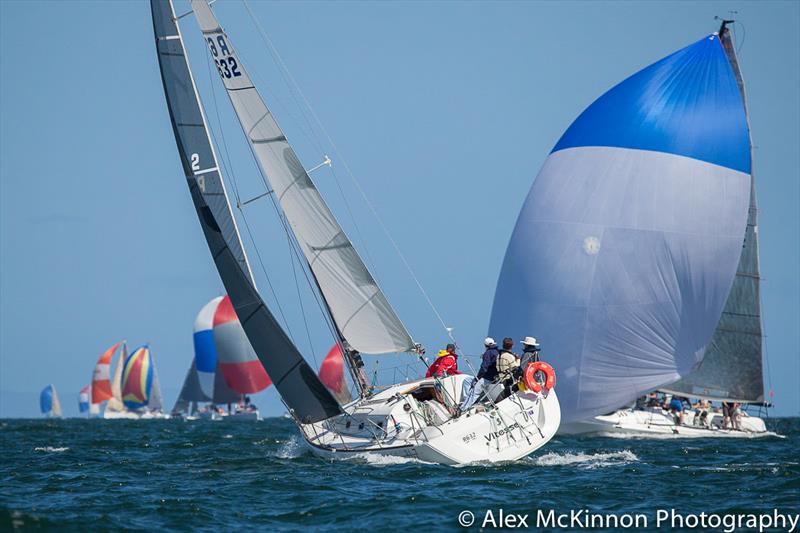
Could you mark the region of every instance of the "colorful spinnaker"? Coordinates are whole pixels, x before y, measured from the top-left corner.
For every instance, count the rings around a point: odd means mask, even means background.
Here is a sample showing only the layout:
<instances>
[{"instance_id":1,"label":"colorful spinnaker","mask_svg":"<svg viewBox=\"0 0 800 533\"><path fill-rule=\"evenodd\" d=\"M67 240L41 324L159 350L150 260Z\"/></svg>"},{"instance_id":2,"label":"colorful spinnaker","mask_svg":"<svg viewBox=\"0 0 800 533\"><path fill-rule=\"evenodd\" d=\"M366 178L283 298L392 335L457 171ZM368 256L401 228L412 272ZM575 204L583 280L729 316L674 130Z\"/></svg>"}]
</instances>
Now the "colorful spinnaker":
<instances>
[{"instance_id":1,"label":"colorful spinnaker","mask_svg":"<svg viewBox=\"0 0 800 533\"><path fill-rule=\"evenodd\" d=\"M352 401L352 396L346 382L344 372L344 360L341 345L337 342L331 348L322 362L320 366L319 375L322 382L341 404L346 404Z\"/></svg>"},{"instance_id":2,"label":"colorful spinnaker","mask_svg":"<svg viewBox=\"0 0 800 533\"><path fill-rule=\"evenodd\" d=\"M110 371L111 361L118 348L123 342L118 342L103 353L98 360L94 370L91 389L92 394L91 403L96 404L109 400L113 397L112 385L110 377Z\"/></svg>"},{"instance_id":3,"label":"colorful spinnaker","mask_svg":"<svg viewBox=\"0 0 800 533\"><path fill-rule=\"evenodd\" d=\"M148 345L144 345L133 352L125 361L122 372L122 399L126 408L132 410L140 409L146 407L150 398L153 384L154 369Z\"/></svg>"},{"instance_id":4,"label":"colorful spinnaker","mask_svg":"<svg viewBox=\"0 0 800 533\"><path fill-rule=\"evenodd\" d=\"M497 286L489 333L519 339L530 334L542 339L543 354L557 371L563 422L579 421L620 408L644 393L684 377L700 364L730 293L744 239L751 188L751 147L743 97L735 74L718 35L712 34L639 71L597 99L572 123L547 158L526 199L509 244Z\"/></svg>"},{"instance_id":5,"label":"colorful spinnaker","mask_svg":"<svg viewBox=\"0 0 800 533\"><path fill-rule=\"evenodd\" d=\"M43 389L40 394L40 411L46 416L52 418L58 418L62 416L60 402L54 385L50 384Z\"/></svg>"},{"instance_id":6,"label":"colorful spinnaker","mask_svg":"<svg viewBox=\"0 0 800 533\"><path fill-rule=\"evenodd\" d=\"M271 385L271 381L254 351L240 324L239 320L227 294L219 302L213 316L213 337L218 359L218 368L230 388L241 394L251 394L261 391Z\"/></svg>"},{"instance_id":7,"label":"colorful spinnaker","mask_svg":"<svg viewBox=\"0 0 800 533\"><path fill-rule=\"evenodd\" d=\"M88 412L90 408L90 388L92 388L88 385L82 388L79 393L79 412L84 413Z\"/></svg>"}]
</instances>

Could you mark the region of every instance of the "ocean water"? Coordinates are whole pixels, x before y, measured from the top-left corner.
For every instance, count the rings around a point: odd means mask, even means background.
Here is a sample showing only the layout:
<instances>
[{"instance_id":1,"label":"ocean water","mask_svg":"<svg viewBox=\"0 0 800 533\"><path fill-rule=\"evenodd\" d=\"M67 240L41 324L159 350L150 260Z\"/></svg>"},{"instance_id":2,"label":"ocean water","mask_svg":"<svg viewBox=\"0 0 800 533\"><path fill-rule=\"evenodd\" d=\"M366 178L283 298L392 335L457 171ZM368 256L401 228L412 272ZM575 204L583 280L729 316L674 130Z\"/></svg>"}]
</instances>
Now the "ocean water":
<instances>
[{"instance_id":1,"label":"ocean water","mask_svg":"<svg viewBox=\"0 0 800 533\"><path fill-rule=\"evenodd\" d=\"M526 523L533 528L536 511L560 513L578 512L619 515L638 513L651 517L645 529L654 530L657 509L674 509L679 513L755 514L800 512L800 418L772 419L767 425L785 438L663 440L580 437L556 438L528 459L499 466L479 465L452 468L406 459L367 456L331 461L316 457L306 448L291 420L276 418L255 423L164 420L138 421L110 420L2 420L0 429L0 529L71 531L106 530L152 531L157 530L227 531L242 530L462 530L458 514L468 510L477 518L471 529L476 531L491 510L496 521L499 508L506 513L531 514ZM659 529L689 530L687 524L661 524Z\"/></svg>"}]
</instances>

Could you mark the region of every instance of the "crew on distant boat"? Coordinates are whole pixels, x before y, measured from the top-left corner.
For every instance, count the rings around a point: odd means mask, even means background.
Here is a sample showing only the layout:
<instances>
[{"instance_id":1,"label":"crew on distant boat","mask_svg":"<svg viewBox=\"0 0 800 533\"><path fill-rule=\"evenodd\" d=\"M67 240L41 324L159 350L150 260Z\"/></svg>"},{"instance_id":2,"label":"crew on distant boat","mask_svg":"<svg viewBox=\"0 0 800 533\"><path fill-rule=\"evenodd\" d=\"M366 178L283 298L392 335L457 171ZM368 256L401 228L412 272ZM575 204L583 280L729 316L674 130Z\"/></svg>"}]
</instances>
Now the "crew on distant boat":
<instances>
[{"instance_id":1,"label":"crew on distant boat","mask_svg":"<svg viewBox=\"0 0 800 533\"><path fill-rule=\"evenodd\" d=\"M497 376L497 358L499 354L495 340L491 337L487 337L483 343L486 349L482 357L482 362L478 373L475 378L465 380L463 385L462 394L463 399L460 408L460 412L465 412L475 403L485 387L492 383Z\"/></svg>"},{"instance_id":2,"label":"crew on distant boat","mask_svg":"<svg viewBox=\"0 0 800 533\"><path fill-rule=\"evenodd\" d=\"M676 418L676 425L682 425L684 416L684 404L688 404L688 399L678 396L673 396L669 404L669 410Z\"/></svg>"},{"instance_id":3,"label":"crew on distant boat","mask_svg":"<svg viewBox=\"0 0 800 533\"><path fill-rule=\"evenodd\" d=\"M723 429L729 429L740 430L740 415L739 404L735 402L722 402L723 418Z\"/></svg>"},{"instance_id":4,"label":"crew on distant boat","mask_svg":"<svg viewBox=\"0 0 800 533\"><path fill-rule=\"evenodd\" d=\"M428 369L425 378L435 377L442 377L459 374L457 363L458 356L455 351L455 345L451 343L447 345L447 349L439 351L436 360L432 363Z\"/></svg>"}]
</instances>

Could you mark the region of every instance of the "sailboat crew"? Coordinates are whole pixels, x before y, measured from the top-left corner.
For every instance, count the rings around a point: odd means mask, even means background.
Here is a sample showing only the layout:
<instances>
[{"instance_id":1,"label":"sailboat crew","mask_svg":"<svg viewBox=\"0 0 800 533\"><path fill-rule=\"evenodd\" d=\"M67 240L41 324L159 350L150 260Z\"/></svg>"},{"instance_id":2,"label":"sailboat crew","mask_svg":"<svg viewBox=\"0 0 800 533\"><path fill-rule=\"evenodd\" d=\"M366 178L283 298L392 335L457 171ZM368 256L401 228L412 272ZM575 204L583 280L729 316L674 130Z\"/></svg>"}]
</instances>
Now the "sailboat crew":
<instances>
[{"instance_id":1,"label":"sailboat crew","mask_svg":"<svg viewBox=\"0 0 800 533\"><path fill-rule=\"evenodd\" d=\"M458 356L455 351L455 345L450 343L445 350L440 350L435 361L431 364L426 373L426 378L435 377L442 377L459 374L457 363Z\"/></svg>"},{"instance_id":2,"label":"sailboat crew","mask_svg":"<svg viewBox=\"0 0 800 533\"><path fill-rule=\"evenodd\" d=\"M493 338L487 337L483 343L486 349L482 357L482 363L476 378L465 380L462 390L462 402L460 408L460 412L465 412L476 402L482 391L492 383L497 376L497 369L496 364L499 353L497 349L497 345Z\"/></svg>"}]
</instances>

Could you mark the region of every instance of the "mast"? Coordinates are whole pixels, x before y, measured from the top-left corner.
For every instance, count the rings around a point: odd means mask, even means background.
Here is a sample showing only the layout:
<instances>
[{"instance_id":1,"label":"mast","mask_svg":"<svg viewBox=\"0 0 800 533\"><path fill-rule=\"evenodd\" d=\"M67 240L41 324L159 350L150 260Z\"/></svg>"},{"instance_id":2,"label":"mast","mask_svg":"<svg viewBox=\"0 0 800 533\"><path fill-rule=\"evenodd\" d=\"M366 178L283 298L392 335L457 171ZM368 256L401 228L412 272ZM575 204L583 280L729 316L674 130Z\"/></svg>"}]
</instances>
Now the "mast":
<instances>
[{"instance_id":1,"label":"mast","mask_svg":"<svg viewBox=\"0 0 800 533\"><path fill-rule=\"evenodd\" d=\"M196 89L171 0L151 0L151 7L156 47L164 90L179 154L194 206L211 254L236 314L257 357L273 381L284 402L298 420L304 423L321 421L341 413L341 408L313 371L278 323L257 291L247 262L209 134L205 117Z\"/></svg>"}]
</instances>

